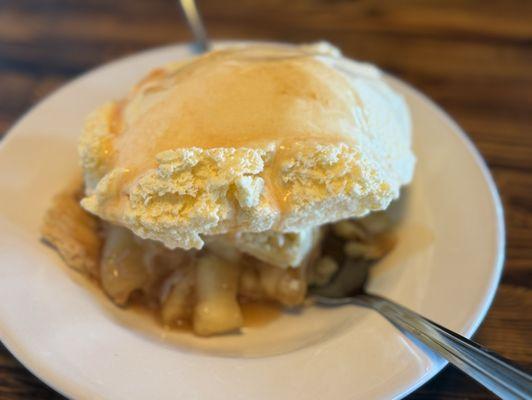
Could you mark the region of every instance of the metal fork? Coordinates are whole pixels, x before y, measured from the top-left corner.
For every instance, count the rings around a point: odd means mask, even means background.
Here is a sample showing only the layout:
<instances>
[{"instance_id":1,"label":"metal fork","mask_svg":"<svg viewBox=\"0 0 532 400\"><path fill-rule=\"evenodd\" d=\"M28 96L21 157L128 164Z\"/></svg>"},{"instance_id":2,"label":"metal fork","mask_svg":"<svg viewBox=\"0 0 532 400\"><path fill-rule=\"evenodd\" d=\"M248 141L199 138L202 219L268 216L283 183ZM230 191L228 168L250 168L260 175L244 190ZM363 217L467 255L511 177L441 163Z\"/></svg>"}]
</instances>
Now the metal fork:
<instances>
[{"instance_id":1,"label":"metal fork","mask_svg":"<svg viewBox=\"0 0 532 400\"><path fill-rule=\"evenodd\" d=\"M177 2L180 7L189 26L193 34L194 38L193 49L195 53L202 53L208 51L211 47L208 39L206 31L199 12L194 0L178 0Z\"/></svg>"},{"instance_id":2,"label":"metal fork","mask_svg":"<svg viewBox=\"0 0 532 400\"><path fill-rule=\"evenodd\" d=\"M501 357L492 351L390 300L383 297L362 291L351 296L335 298L314 293L313 298L318 305L332 307L350 304L366 307L377 311L402 332L419 340L442 357L497 395L504 399L532 399L532 377L526 373L511 365Z\"/></svg>"}]
</instances>

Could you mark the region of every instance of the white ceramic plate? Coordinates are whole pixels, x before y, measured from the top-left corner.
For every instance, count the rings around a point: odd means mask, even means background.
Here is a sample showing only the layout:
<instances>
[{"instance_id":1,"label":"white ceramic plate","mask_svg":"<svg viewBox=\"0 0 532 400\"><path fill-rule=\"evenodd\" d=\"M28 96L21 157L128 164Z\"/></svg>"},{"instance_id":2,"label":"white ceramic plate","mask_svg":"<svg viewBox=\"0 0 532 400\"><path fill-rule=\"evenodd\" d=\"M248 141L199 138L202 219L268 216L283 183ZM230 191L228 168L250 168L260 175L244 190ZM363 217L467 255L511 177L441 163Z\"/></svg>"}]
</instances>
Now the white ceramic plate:
<instances>
[{"instance_id":1,"label":"white ceramic plate","mask_svg":"<svg viewBox=\"0 0 532 400\"><path fill-rule=\"evenodd\" d=\"M119 97L151 67L189 55L186 46L172 46L152 50L105 65L75 80L45 99L16 124L0 147L0 332L2 341L28 368L49 385L69 397L77 399L306 399L381 399L400 398L421 385L443 368L444 362L402 335L374 312L352 307L329 310L311 308L299 315L285 315L262 329L246 329L243 334L204 339L181 333L173 333L142 323L130 313L115 310L84 286L75 274L67 272L59 256L39 241L39 224L51 198L77 170L76 141L86 114L105 100ZM403 219L397 248L373 270L371 288L466 336L471 336L485 315L496 290L502 267L504 243L504 231L501 204L492 180L480 156L457 125L428 99L404 83L387 77L392 85L406 97L412 111L416 154L418 158L415 180L405 197Z\"/></svg>"}]
</instances>

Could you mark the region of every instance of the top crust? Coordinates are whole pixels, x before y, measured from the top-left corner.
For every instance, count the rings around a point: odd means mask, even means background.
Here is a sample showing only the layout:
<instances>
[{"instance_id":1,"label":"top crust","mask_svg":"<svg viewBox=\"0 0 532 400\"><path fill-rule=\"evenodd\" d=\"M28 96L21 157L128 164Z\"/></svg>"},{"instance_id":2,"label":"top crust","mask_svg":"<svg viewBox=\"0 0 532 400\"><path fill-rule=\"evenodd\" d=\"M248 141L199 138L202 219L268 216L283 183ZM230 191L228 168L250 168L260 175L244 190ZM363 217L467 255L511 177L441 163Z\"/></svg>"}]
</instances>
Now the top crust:
<instances>
[{"instance_id":1,"label":"top crust","mask_svg":"<svg viewBox=\"0 0 532 400\"><path fill-rule=\"evenodd\" d=\"M391 201L399 196L400 187L411 180L415 161L411 148L409 113L403 99L388 87L374 68L300 48L263 46L247 46L214 52L193 60L160 68L141 81L123 101L106 103L89 116L79 146L87 191L81 205L88 211L110 222L128 227L140 237L158 240L171 248L201 248L204 243L202 236L241 232L297 232L344 218L362 216L372 211L385 209Z\"/></svg>"}]
</instances>

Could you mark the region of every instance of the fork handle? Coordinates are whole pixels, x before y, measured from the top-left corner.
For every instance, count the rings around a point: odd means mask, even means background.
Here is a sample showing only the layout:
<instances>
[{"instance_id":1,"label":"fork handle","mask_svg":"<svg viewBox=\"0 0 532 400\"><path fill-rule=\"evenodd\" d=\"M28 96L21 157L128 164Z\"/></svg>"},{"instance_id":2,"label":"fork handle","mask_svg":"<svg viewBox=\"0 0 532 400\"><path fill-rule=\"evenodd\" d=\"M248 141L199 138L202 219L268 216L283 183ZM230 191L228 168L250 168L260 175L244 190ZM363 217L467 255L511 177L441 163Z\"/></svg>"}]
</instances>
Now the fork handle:
<instances>
[{"instance_id":1,"label":"fork handle","mask_svg":"<svg viewBox=\"0 0 532 400\"><path fill-rule=\"evenodd\" d=\"M493 352L470 340L439 325L404 307L380 296L369 294L355 296L356 303L372 308L377 311L403 332L412 335L448 361L491 391L503 399L532 399L532 377L526 373L514 367Z\"/></svg>"}]
</instances>

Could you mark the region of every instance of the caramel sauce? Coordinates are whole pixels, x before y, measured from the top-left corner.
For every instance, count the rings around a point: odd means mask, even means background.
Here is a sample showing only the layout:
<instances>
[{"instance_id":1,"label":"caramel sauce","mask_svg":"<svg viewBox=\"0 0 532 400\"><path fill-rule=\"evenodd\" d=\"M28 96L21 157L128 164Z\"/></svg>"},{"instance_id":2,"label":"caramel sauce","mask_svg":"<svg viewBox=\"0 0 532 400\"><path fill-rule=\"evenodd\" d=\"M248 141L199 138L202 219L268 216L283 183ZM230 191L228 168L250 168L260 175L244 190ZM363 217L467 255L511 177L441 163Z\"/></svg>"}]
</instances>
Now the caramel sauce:
<instances>
[{"instance_id":1,"label":"caramel sauce","mask_svg":"<svg viewBox=\"0 0 532 400\"><path fill-rule=\"evenodd\" d=\"M250 302L240 303L240 305L244 321L243 328L259 328L267 325L279 318L282 314L282 310L281 306L273 302ZM138 298L130 299L126 307L127 311L137 314L141 318L149 320L161 326L165 326L159 316L158 309L150 307ZM193 327L189 320L181 320L168 326L172 330L187 332L193 332Z\"/></svg>"},{"instance_id":2,"label":"caramel sauce","mask_svg":"<svg viewBox=\"0 0 532 400\"><path fill-rule=\"evenodd\" d=\"M244 327L262 327L267 325L281 316L281 306L272 302L251 302L247 303L240 303L244 321Z\"/></svg>"}]
</instances>

